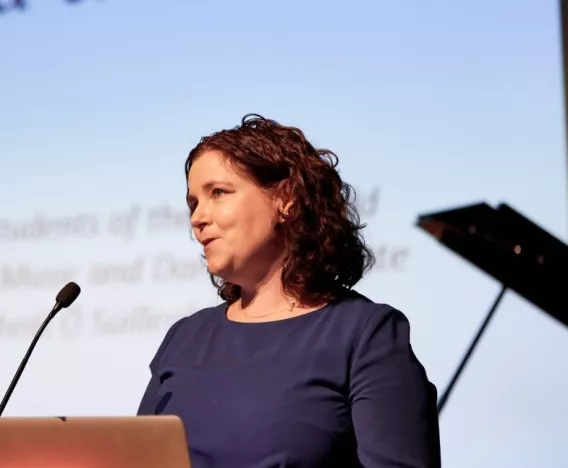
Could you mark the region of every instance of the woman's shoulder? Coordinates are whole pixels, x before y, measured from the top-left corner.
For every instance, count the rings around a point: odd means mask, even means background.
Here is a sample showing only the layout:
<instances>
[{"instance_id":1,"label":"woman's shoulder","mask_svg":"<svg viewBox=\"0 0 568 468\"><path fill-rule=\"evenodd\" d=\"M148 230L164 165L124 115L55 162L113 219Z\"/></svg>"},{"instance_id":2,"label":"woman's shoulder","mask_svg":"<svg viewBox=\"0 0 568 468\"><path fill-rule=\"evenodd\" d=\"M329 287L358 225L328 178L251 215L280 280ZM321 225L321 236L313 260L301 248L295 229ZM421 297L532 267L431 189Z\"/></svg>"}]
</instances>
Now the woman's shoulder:
<instances>
[{"instance_id":1,"label":"woman's shoulder","mask_svg":"<svg viewBox=\"0 0 568 468\"><path fill-rule=\"evenodd\" d=\"M367 324L380 322L393 317L399 319L406 319L405 315L391 304L380 302L376 302L364 295L354 290L350 290L340 297L334 304L334 309L340 312L338 315L344 320L349 320L356 323Z\"/></svg>"},{"instance_id":2,"label":"woman's shoulder","mask_svg":"<svg viewBox=\"0 0 568 468\"><path fill-rule=\"evenodd\" d=\"M192 313L182 317L169 326L164 337L163 342L167 345L180 331L188 328L188 327L193 329L197 328L201 325L206 325L223 317L225 303L217 305L202 308Z\"/></svg>"},{"instance_id":3,"label":"woman's shoulder","mask_svg":"<svg viewBox=\"0 0 568 468\"><path fill-rule=\"evenodd\" d=\"M205 307L197 310L183 317L182 317L172 324L166 334L165 340L170 335L174 335L181 329L188 327L195 328L201 325L206 325L216 321L221 320L224 316L224 312L226 307L226 303L221 303L221 304Z\"/></svg>"},{"instance_id":4,"label":"woman's shoulder","mask_svg":"<svg viewBox=\"0 0 568 468\"><path fill-rule=\"evenodd\" d=\"M335 311L333 315L336 322L335 326L352 335L356 342L367 341L382 342L396 340L401 343L410 341L410 323L405 313L389 303L381 302L376 302L356 291L352 290L338 300L334 307Z\"/></svg>"},{"instance_id":5,"label":"woman's shoulder","mask_svg":"<svg viewBox=\"0 0 568 468\"><path fill-rule=\"evenodd\" d=\"M199 334L205 328L210 326L213 322L221 320L224 315L225 303L200 309L195 312L180 318L168 327L154 357L153 362L157 363L164 355L175 351L181 342L187 341L192 335Z\"/></svg>"}]
</instances>

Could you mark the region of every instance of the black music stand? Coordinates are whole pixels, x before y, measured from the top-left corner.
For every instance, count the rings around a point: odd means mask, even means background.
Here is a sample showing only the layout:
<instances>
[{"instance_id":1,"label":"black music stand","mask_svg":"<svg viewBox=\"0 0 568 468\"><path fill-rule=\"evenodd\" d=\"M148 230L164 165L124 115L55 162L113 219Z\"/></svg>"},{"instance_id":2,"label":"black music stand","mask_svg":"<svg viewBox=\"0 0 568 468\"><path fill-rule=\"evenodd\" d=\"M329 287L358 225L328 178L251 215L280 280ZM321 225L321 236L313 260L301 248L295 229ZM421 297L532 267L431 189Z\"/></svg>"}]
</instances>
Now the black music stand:
<instances>
[{"instance_id":1,"label":"black music stand","mask_svg":"<svg viewBox=\"0 0 568 468\"><path fill-rule=\"evenodd\" d=\"M441 412L453 389L507 289L512 290L532 303L561 323L568 326L568 246L504 203L498 205L495 209L484 202L444 211L420 215L417 221L417 226L426 231L451 250L500 282L502 287L438 403L438 414Z\"/></svg>"}]
</instances>

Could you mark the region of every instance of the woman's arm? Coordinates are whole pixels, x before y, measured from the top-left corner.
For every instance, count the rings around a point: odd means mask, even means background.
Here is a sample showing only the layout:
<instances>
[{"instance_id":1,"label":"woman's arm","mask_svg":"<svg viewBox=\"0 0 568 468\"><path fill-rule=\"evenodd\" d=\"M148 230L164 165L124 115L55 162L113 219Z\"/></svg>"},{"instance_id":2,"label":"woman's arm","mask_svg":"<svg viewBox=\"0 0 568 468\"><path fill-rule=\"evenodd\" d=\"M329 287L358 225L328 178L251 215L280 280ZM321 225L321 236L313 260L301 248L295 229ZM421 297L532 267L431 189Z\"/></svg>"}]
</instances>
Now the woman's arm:
<instances>
[{"instance_id":1,"label":"woman's arm","mask_svg":"<svg viewBox=\"0 0 568 468\"><path fill-rule=\"evenodd\" d=\"M360 461L365 468L437 468L441 467L438 419L436 405L436 388L429 382L424 369L412 351L409 338L409 322L402 313L386 305L376 305L377 309L368 322L354 351L351 372L350 395L352 415Z\"/></svg>"},{"instance_id":2,"label":"woman's arm","mask_svg":"<svg viewBox=\"0 0 568 468\"><path fill-rule=\"evenodd\" d=\"M167 332L150 364L151 377L138 408L137 415L151 415L155 414L157 402L157 394L161 384L159 376L160 374L161 360L167 348L179 327L186 318L182 318L172 325Z\"/></svg>"}]
</instances>

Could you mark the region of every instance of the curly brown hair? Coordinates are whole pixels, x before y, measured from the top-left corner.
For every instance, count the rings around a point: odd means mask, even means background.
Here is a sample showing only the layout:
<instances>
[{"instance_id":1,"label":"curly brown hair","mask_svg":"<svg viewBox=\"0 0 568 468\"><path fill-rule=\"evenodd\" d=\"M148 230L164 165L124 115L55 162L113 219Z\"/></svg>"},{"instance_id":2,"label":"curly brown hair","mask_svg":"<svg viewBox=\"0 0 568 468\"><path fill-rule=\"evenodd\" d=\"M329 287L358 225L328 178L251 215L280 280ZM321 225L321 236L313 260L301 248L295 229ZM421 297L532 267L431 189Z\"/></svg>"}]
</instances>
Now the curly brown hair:
<instances>
[{"instance_id":1,"label":"curly brown hair","mask_svg":"<svg viewBox=\"0 0 568 468\"><path fill-rule=\"evenodd\" d=\"M286 252L281 279L285 292L302 301L317 302L334 300L344 292L352 288L374 264L375 260L372 250L367 247L360 231L364 228L355 206L355 193L351 185L343 182L337 170L338 158L331 150L314 148L299 128L285 126L256 114L247 114L243 118L240 126L227 130L223 130L202 138L199 143L189 154L185 163L186 181L193 162L206 151L219 151L263 189L282 195L294 202L286 218L286 222L276 226L283 237ZM211 274L211 279L221 298L230 303L240 298L240 287Z\"/></svg>"}]
</instances>

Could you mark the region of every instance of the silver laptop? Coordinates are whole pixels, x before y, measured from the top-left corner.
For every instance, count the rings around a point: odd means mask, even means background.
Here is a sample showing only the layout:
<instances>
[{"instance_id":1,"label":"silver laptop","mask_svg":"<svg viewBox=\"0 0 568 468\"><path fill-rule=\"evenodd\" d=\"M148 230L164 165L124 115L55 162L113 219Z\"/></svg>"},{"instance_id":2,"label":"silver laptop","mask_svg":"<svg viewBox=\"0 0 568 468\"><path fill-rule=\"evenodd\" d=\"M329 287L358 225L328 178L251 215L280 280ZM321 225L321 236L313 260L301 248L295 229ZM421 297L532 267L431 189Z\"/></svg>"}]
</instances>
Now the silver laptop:
<instances>
[{"instance_id":1,"label":"silver laptop","mask_svg":"<svg viewBox=\"0 0 568 468\"><path fill-rule=\"evenodd\" d=\"M0 467L39 467L130 468L191 468L185 432L182 422L177 416L158 416L106 417L0 417Z\"/></svg>"}]
</instances>

